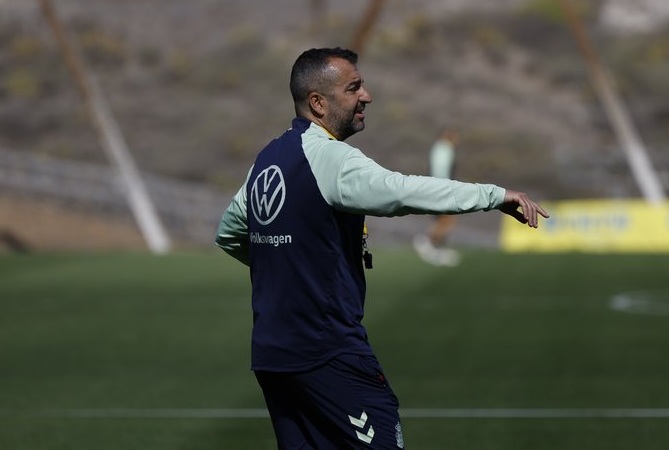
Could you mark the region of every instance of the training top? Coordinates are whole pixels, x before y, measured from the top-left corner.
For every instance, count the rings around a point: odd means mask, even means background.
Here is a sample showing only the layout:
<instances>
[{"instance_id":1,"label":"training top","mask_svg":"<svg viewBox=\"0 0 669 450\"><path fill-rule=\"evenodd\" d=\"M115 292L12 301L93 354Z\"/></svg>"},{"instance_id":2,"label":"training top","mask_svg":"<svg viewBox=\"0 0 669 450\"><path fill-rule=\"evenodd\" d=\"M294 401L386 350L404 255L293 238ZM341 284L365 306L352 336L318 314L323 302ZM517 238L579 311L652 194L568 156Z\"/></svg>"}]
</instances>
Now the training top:
<instances>
[{"instance_id":1,"label":"training top","mask_svg":"<svg viewBox=\"0 0 669 450\"><path fill-rule=\"evenodd\" d=\"M447 139L438 139L433 145L430 151L430 175L434 177L443 178L452 178L455 153L453 146Z\"/></svg>"},{"instance_id":2,"label":"training top","mask_svg":"<svg viewBox=\"0 0 669 450\"><path fill-rule=\"evenodd\" d=\"M362 323L366 288L362 257L362 239L365 215L390 217L411 214L455 214L496 208L502 204L506 190L494 185L466 183L423 176L405 175L385 169L352 146L337 140L323 128L299 116L284 134L270 142L259 154L244 183L222 216L215 239L216 245L251 268L253 321L251 365L253 370L288 372L312 369L343 353L368 355L373 353Z\"/></svg>"}]
</instances>

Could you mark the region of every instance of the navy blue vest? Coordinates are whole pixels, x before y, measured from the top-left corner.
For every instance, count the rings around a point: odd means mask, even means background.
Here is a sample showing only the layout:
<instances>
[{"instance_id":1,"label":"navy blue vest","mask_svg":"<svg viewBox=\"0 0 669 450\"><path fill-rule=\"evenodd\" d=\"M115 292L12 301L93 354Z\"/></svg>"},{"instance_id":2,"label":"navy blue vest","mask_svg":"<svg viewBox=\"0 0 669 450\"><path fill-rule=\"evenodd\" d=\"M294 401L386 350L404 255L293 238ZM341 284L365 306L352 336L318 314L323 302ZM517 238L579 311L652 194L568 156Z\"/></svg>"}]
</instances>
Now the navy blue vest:
<instances>
[{"instance_id":1,"label":"navy blue vest","mask_svg":"<svg viewBox=\"0 0 669 450\"><path fill-rule=\"evenodd\" d=\"M253 310L252 363L253 370L284 371L298 371L313 368L341 353L372 354L362 323L365 293L365 284L361 247L364 216L337 211L327 204L320 191L303 149L301 136L312 124L304 118L295 118L291 128L260 152L246 186Z\"/></svg>"}]
</instances>

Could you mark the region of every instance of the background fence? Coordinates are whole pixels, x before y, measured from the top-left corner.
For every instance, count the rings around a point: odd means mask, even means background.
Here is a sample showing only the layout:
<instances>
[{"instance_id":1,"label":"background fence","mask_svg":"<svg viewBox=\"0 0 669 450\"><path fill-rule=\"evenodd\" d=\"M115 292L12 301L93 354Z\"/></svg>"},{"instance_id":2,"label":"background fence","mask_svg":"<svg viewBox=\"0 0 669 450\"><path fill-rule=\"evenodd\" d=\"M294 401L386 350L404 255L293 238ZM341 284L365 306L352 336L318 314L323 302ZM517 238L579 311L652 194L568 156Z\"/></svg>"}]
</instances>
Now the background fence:
<instances>
[{"instance_id":1,"label":"background fence","mask_svg":"<svg viewBox=\"0 0 669 450\"><path fill-rule=\"evenodd\" d=\"M41 199L65 204L70 208L75 208L95 213L116 216L130 216L130 211L118 173L112 168L97 164L68 160L22 152L0 149L0 192L25 198ZM211 245L215 227L225 206L230 201L230 196L208 185L180 181L160 176L144 174L144 180L151 197L168 231L174 237L198 245Z\"/></svg>"}]
</instances>

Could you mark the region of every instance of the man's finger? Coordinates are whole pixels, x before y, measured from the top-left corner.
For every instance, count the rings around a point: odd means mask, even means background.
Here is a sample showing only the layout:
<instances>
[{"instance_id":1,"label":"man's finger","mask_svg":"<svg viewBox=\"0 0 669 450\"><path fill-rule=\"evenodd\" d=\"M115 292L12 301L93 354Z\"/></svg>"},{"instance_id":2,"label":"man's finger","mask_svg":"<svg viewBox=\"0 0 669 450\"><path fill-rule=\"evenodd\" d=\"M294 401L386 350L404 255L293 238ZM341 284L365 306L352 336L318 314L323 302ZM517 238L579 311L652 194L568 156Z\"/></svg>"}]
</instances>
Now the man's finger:
<instances>
[{"instance_id":1,"label":"man's finger","mask_svg":"<svg viewBox=\"0 0 669 450\"><path fill-rule=\"evenodd\" d=\"M517 205L511 206L513 205L505 205L505 206L501 208L501 211L506 214L511 216L520 222L524 224L528 222L527 218L523 212L519 210Z\"/></svg>"},{"instance_id":2,"label":"man's finger","mask_svg":"<svg viewBox=\"0 0 669 450\"><path fill-rule=\"evenodd\" d=\"M544 218L548 218L550 217L549 213L545 210L539 205L537 205L537 210Z\"/></svg>"},{"instance_id":3,"label":"man's finger","mask_svg":"<svg viewBox=\"0 0 669 450\"><path fill-rule=\"evenodd\" d=\"M512 215L517 220L523 224L527 224L528 222L528 218L522 211L518 210L513 210Z\"/></svg>"}]
</instances>

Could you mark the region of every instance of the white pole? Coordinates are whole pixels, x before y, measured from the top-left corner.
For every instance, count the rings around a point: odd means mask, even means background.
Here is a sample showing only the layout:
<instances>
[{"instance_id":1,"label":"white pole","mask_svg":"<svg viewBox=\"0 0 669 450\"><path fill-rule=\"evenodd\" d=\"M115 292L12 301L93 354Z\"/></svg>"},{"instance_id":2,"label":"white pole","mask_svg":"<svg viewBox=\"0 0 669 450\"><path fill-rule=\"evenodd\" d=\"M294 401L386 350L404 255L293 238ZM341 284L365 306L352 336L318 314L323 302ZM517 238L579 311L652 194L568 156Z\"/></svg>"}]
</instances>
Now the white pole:
<instances>
[{"instance_id":1,"label":"white pole","mask_svg":"<svg viewBox=\"0 0 669 450\"><path fill-rule=\"evenodd\" d=\"M95 78L86 68L85 63L75 43L68 37L59 20L56 12L49 0L38 0L44 15L51 26L57 40L63 51L68 65L86 101L87 107L100 136L104 150L121 175L125 195L143 236L148 246L153 253L162 254L167 253L171 246L170 240L153 204L121 131L101 90Z\"/></svg>"},{"instance_id":2,"label":"white pole","mask_svg":"<svg viewBox=\"0 0 669 450\"><path fill-rule=\"evenodd\" d=\"M630 117L613 87L607 74L602 68L592 73L596 80L595 85L608 116L616 132L618 140L622 146L635 179L646 201L656 204L664 202L666 197L662 184L653 166L646 149Z\"/></svg>"},{"instance_id":3,"label":"white pole","mask_svg":"<svg viewBox=\"0 0 669 450\"><path fill-rule=\"evenodd\" d=\"M625 107L616 92L609 76L602 66L593 47L590 42L571 3L567 0L559 0L568 23L588 68L594 86L619 142L625 153L634 178L647 202L657 204L664 202L666 197L661 181L653 167L644 145Z\"/></svg>"},{"instance_id":4,"label":"white pole","mask_svg":"<svg viewBox=\"0 0 669 450\"><path fill-rule=\"evenodd\" d=\"M140 173L131 155L121 131L95 79L89 75L88 83L89 83L93 113L103 136L103 145L108 155L118 169L122 179L124 192L143 236L152 252L162 254L169 252L171 244L169 239L141 177Z\"/></svg>"}]
</instances>

